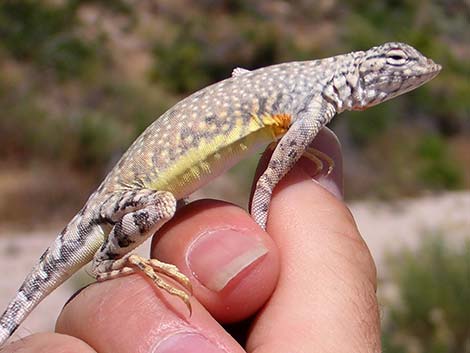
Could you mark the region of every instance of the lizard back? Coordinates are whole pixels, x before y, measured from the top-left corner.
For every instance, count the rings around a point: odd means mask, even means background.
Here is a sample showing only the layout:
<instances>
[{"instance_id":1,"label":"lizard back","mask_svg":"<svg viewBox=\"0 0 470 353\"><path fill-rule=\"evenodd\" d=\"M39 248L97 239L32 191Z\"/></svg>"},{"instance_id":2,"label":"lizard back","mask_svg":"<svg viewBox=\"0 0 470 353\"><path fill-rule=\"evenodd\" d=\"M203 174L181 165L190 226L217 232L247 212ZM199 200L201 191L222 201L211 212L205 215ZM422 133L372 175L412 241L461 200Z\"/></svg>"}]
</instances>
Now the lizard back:
<instances>
[{"instance_id":1,"label":"lizard back","mask_svg":"<svg viewBox=\"0 0 470 353\"><path fill-rule=\"evenodd\" d=\"M282 64L247 72L207 87L184 99L166 112L145 130L122 157L103 184L104 191L139 187L172 192L177 199L183 198L210 180L223 172L264 144L277 140L286 132L290 125L294 103L294 90L305 67L305 62Z\"/></svg>"}]
</instances>

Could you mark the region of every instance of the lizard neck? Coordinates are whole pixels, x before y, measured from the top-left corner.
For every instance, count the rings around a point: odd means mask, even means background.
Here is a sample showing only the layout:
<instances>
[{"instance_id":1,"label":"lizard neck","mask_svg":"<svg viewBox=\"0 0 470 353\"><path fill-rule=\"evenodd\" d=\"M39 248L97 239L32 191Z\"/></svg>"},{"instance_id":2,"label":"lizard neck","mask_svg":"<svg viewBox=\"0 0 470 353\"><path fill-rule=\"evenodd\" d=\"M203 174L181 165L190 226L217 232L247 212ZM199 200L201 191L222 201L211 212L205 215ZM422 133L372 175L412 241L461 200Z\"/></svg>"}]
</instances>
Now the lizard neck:
<instances>
[{"instance_id":1,"label":"lizard neck","mask_svg":"<svg viewBox=\"0 0 470 353\"><path fill-rule=\"evenodd\" d=\"M323 61L320 65L316 64L317 71L321 70L324 76L320 83L321 87L321 97L334 106L337 113L341 113L345 110L353 110L363 99L365 92L359 71L359 62L365 54L364 52L352 52L354 53L345 54L322 60Z\"/></svg>"}]
</instances>

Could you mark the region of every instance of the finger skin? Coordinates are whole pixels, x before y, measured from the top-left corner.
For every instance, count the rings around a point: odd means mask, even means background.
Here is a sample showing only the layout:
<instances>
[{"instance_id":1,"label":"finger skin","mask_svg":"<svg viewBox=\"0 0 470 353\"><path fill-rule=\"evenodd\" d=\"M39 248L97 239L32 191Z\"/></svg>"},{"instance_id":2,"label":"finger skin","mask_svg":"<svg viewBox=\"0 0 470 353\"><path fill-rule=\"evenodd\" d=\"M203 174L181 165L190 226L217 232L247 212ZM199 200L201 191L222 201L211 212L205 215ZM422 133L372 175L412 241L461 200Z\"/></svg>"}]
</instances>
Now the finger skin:
<instances>
[{"instance_id":1,"label":"finger skin","mask_svg":"<svg viewBox=\"0 0 470 353\"><path fill-rule=\"evenodd\" d=\"M279 264L278 249L268 234L260 228L246 212L238 207L224 202L212 200L201 200L189 205L180 211L175 218L159 232L159 236L154 238L153 256L163 261L177 265L179 269L189 276L192 283L195 297L204 305L214 318L224 323L242 320L253 314L260 309L270 296L276 285L279 272ZM233 231L227 236L234 237L244 235L259 240L267 250L266 254L238 275L222 290L218 292L209 289L200 282L191 269L187 256L188 249L191 245L206 229L229 229ZM200 256L209 257L214 255L209 253ZM218 271L215 267L212 271Z\"/></svg>"},{"instance_id":2,"label":"finger skin","mask_svg":"<svg viewBox=\"0 0 470 353\"><path fill-rule=\"evenodd\" d=\"M281 271L277 287L269 302L253 326L247 348L248 352L265 353L303 352L308 353L323 352L380 352L380 329L377 299L375 294L376 288L376 277L375 266L368 250L358 231L351 214L345 204L313 179L309 172L311 168L301 161L282 181L275 190L270 210L267 229L281 251Z\"/></svg>"},{"instance_id":3,"label":"finger skin","mask_svg":"<svg viewBox=\"0 0 470 353\"><path fill-rule=\"evenodd\" d=\"M152 283L142 276L138 275L132 275L125 277L119 278L89 286L81 292L65 307L56 324L56 331L62 333L74 336L84 341L100 353L152 352L162 342L177 335L186 334L199 334L221 347L223 352L239 353L244 352L236 342L232 339L197 301L192 299L193 312L190 319L186 308L179 300L158 290Z\"/></svg>"},{"instance_id":4,"label":"finger skin","mask_svg":"<svg viewBox=\"0 0 470 353\"><path fill-rule=\"evenodd\" d=\"M197 299L201 300L215 315L228 321L245 317L256 311L266 302L275 286L278 274L278 265L277 252L273 242L251 219L247 213L235 206L220 202L204 201L188 207L158 234L159 240L153 253L161 260L174 263L191 278L194 286L194 296L191 300L193 311L190 318L187 309L180 300L165 293L141 275L132 275L95 284L86 288L68 303L61 314L57 323L56 331L80 338L101 353L112 352L151 351L161 342L173 335L183 332L197 333L215 343L224 351L234 353L243 352L242 348L223 329L219 324ZM215 228L224 229L229 224L231 237L235 229L248 230L250 236L261 239L268 249L268 253L242 272L219 293L213 293L203 286L193 277L185 260L185 252L190 244L202 233Z\"/></svg>"},{"instance_id":5,"label":"finger skin","mask_svg":"<svg viewBox=\"0 0 470 353\"><path fill-rule=\"evenodd\" d=\"M97 353L93 349L84 342L74 337L55 333L38 333L18 340L0 349L1 353L78 353Z\"/></svg>"}]
</instances>

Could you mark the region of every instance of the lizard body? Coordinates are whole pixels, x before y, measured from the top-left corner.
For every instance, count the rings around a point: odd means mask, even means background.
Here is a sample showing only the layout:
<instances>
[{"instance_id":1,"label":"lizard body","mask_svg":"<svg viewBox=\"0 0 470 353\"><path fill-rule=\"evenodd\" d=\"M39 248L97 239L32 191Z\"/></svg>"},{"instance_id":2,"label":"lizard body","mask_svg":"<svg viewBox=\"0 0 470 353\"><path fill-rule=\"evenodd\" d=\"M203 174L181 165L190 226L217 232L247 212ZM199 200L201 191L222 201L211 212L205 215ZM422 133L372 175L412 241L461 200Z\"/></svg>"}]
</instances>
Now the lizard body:
<instances>
[{"instance_id":1,"label":"lizard body","mask_svg":"<svg viewBox=\"0 0 470 353\"><path fill-rule=\"evenodd\" d=\"M271 142L278 142L267 168L257 182L251 209L252 216L261 227L265 228L271 194L276 185L302 155L319 130L330 121L335 114L347 110L361 110L416 88L436 76L441 67L425 57L415 49L403 43L387 43L370 49L319 60L279 64L251 71L239 68L234 70L232 77L202 89L176 104L146 129L131 146L82 208L45 252L24 282L0 319L0 346L8 339L18 326L40 301L78 269L93 260L93 272L98 279L107 279L141 270L161 288L181 298L190 307L186 291L172 287L160 275L170 276L190 292L190 282L175 266L128 254L172 217L176 211L178 202L258 148Z\"/></svg>"}]
</instances>

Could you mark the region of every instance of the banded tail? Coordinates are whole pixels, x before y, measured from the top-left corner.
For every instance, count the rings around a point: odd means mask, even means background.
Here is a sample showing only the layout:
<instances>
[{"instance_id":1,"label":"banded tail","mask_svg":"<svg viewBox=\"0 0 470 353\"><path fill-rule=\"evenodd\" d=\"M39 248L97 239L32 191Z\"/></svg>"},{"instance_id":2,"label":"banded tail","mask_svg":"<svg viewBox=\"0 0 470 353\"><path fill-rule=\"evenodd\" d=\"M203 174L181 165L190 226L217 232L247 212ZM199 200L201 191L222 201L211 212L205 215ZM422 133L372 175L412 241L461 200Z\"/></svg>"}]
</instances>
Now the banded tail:
<instances>
[{"instance_id":1,"label":"banded tail","mask_svg":"<svg viewBox=\"0 0 470 353\"><path fill-rule=\"evenodd\" d=\"M18 290L16 295L0 318L0 347L4 345L7 340L35 307L50 293L79 269L91 260L104 241L104 235L100 226L92 221L92 217L79 213L72 220L59 235L54 242L44 253Z\"/></svg>"}]
</instances>

